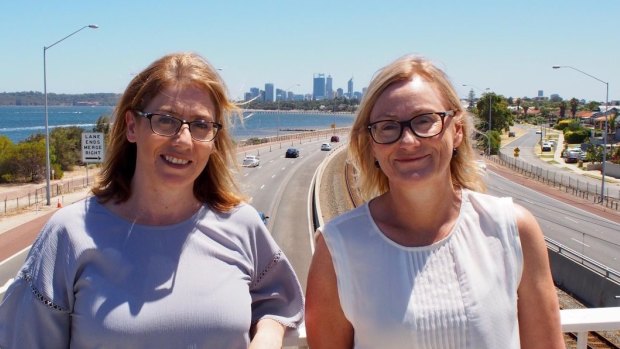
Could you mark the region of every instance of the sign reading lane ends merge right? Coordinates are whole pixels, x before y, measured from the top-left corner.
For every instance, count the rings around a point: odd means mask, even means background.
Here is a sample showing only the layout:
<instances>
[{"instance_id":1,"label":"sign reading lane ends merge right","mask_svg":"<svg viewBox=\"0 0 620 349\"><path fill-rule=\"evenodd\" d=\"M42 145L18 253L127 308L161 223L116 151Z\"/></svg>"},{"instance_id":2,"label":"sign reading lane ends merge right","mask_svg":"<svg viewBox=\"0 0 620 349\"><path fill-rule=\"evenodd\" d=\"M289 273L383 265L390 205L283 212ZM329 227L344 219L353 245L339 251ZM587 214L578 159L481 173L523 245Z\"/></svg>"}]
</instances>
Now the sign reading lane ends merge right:
<instances>
[{"instance_id":1,"label":"sign reading lane ends merge right","mask_svg":"<svg viewBox=\"0 0 620 349\"><path fill-rule=\"evenodd\" d=\"M82 132L82 162L87 163L101 163L104 158L105 143L104 142L104 133L94 133Z\"/></svg>"}]
</instances>

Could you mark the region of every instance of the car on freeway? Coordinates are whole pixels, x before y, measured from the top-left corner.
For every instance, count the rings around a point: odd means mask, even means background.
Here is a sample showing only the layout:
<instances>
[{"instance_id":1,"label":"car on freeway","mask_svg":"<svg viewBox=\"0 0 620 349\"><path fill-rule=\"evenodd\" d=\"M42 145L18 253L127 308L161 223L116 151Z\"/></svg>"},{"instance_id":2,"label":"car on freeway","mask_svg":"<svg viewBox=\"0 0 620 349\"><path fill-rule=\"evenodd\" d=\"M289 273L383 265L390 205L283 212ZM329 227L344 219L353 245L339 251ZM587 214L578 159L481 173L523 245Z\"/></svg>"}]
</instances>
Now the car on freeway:
<instances>
[{"instance_id":1,"label":"car on freeway","mask_svg":"<svg viewBox=\"0 0 620 349\"><path fill-rule=\"evenodd\" d=\"M322 144L321 145L321 151L330 151L332 148L330 144L328 143L324 143Z\"/></svg>"},{"instance_id":2,"label":"car on freeway","mask_svg":"<svg viewBox=\"0 0 620 349\"><path fill-rule=\"evenodd\" d=\"M553 150L552 149L552 145L550 143L546 142L545 141L542 145L541 150L544 152Z\"/></svg>"},{"instance_id":3,"label":"car on freeway","mask_svg":"<svg viewBox=\"0 0 620 349\"><path fill-rule=\"evenodd\" d=\"M536 130L536 134L542 134L542 130Z\"/></svg>"},{"instance_id":4,"label":"car on freeway","mask_svg":"<svg viewBox=\"0 0 620 349\"><path fill-rule=\"evenodd\" d=\"M339 142L340 140L339 136L333 135L332 137L331 135L330 142Z\"/></svg>"},{"instance_id":5,"label":"car on freeway","mask_svg":"<svg viewBox=\"0 0 620 349\"><path fill-rule=\"evenodd\" d=\"M260 211L258 212L261 219L266 226L268 223L268 219L271 218L264 213L265 212Z\"/></svg>"},{"instance_id":6,"label":"car on freeway","mask_svg":"<svg viewBox=\"0 0 620 349\"><path fill-rule=\"evenodd\" d=\"M258 167L260 164L260 160L257 156L253 155L246 155L244 159L243 158L242 166L245 167Z\"/></svg>"},{"instance_id":7,"label":"car on freeway","mask_svg":"<svg viewBox=\"0 0 620 349\"><path fill-rule=\"evenodd\" d=\"M487 166L485 160L479 159L480 160L475 160L476 166L479 170L482 175L486 174L487 168Z\"/></svg>"},{"instance_id":8,"label":"car on freeway","mask_svg":"<svg viewBox=\"0 0 620 349\"><path fill-rule=\"evenodd\" d=\"M288 148L285 154L285 158L295 158L299 157L299 150L295 148Z\"/></svg>"}]
</instances>

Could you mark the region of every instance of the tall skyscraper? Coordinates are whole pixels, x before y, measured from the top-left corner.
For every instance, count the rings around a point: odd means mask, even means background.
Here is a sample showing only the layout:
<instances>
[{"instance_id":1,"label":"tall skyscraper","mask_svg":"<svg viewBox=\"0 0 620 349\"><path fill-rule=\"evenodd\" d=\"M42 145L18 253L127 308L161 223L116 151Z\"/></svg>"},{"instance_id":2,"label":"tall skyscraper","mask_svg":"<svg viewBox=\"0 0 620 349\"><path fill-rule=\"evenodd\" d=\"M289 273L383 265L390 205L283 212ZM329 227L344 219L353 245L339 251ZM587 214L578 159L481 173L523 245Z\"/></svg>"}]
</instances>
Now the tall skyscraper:
<instances>
[{"instance_id":1,"label":"tall skyscraper","mask_svg":"<svg viewBox=\"0 0 620 349\"><path fill-rule=\"evenodd\" d=\"M260 89L255 87L251 88L250 89L251 98L254 98L259 96L260 94Z\"/></svg>"},{"instance_id":2,"label":"tall skyscraper","mask_svg":"<svg viewBox=\"0 0 620 349\"><path fill-rule=\"evenodd\" d=\"M276 88L276 92L275 97L276 101L282 101L287 99L286 96L286 91L282 90L283 89Z\"/></svg>"},{"instance_id":3,"label":"tall skyscraper","mask_svg":"<svg viewBox=\"0 0 620 349\"><path fill-rule=\"evenodd\" d=\"M272 83L266 83L265 86L265 101L267 102L271 102L275 101L275 97L274 84Z\"/></svg>"},{"instance_id":4,"label":"tall skyscraper","mask_svg":"<svg viewBox=\"0 0 620 349\"><path fill-rule=\"evenodd\" d=\"M329 99L333 99L334 97L334 93L332 85L332 79L331 75L328 75L326 81L326 97Z\"/></svg>"},{"instance_id":5,"label":"tall skyscraper","mask_svg":"<svg viewBox=\"0 0 620 349\"><path fill-rule=\"evenodd\" d=\"M353 78L352 76L348 82L347 87L347 97L349 98L353 98Z\"/></svg>"},{"instance_id":6,"label":"tall skyscraper","mask_svg":"<svg viewBox=\"0 0 620 349\"><path fill-rule=\"evenodd\" d=\"M325 75L323 74L314 74L313 81L313 100L322 100L326 98L326 82Z\"/></svg>"}]
</instances>

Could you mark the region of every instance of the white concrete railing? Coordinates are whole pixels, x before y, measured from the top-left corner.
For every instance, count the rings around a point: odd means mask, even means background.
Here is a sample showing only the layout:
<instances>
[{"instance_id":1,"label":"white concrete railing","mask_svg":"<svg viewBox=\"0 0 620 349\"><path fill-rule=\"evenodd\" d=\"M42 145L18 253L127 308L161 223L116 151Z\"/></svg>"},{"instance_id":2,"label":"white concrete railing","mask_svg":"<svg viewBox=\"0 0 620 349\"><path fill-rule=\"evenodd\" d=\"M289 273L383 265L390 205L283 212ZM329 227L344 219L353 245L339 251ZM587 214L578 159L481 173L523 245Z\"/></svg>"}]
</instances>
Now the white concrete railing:
<instances>
[{"instance_id":1,"label":"white concrete railing","mask_svg":"<svg viewBox=\"0 0 620 349\"><path fill-rule=\"evenodd\" d=\"M565 309L560 311L561 317L562 330L564 333L569 332L577 334L577 349L587 349L587 336L589 331L613 331L620 330L620 307L609 307L607 308ZM286 334L283 348L308 348L305 327L303 324L300 329L296 331L291 330Z\"/></svg>"},{"instance_id":2,"label":"white concrete railing","mask_svg":"<svg viewBox=\"0 0 620 349\"><path fill-rule=\"evenodd\" d=\"M587 336L589 331L611 331L620 330L620 307L608 307L606 308L565 309L560 311L562 328L563 332L577 333L577 349L587 349Z\"/></svg>"}]
</instances>

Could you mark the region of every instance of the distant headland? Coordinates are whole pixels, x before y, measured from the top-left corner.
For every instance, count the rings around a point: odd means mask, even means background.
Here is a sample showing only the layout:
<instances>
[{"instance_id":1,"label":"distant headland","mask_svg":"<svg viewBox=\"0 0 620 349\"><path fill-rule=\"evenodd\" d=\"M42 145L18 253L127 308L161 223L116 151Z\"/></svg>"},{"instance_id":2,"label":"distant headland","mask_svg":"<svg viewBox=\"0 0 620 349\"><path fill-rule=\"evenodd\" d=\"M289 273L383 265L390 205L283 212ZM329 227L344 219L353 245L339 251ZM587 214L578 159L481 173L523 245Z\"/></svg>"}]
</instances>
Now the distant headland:
<instances>
[{"instance_id":1,"label":"distant headland","mask_svg":"<svg viewBox=\"0 0 620 349\"><path fill-rule=\"evenodd\" d=\"M96 93L74 94L64 94L48 93L48 106L112 106L116 105L122 94L108 93ZM41 106L45 105L45 96L42 92L28 91L22 92L0 92L0 105L7 106Z\"/></svg>"},{"instance_id":2,"label":"distant headland","mask_svg":"<svg viewBox=\"0 0 620 349\"><path fill-rule=\"evenodd\" d=\"M250 102L238 102L242 109L247 110L259 110L284 112L291 111L315 111L332 113L336 112L343 113L351 113L355 112L360 100L341 97L337 97L332 99L316 100L288 100L268 101L254 100ZM122 94L110 93L59 94L53 93L48 93L48 106L116 106ZM45 96L42 92L34 91L26 91L22 92L0 92L0 106L41 106L45 105Z\"/></svg>"}]
</instances>

